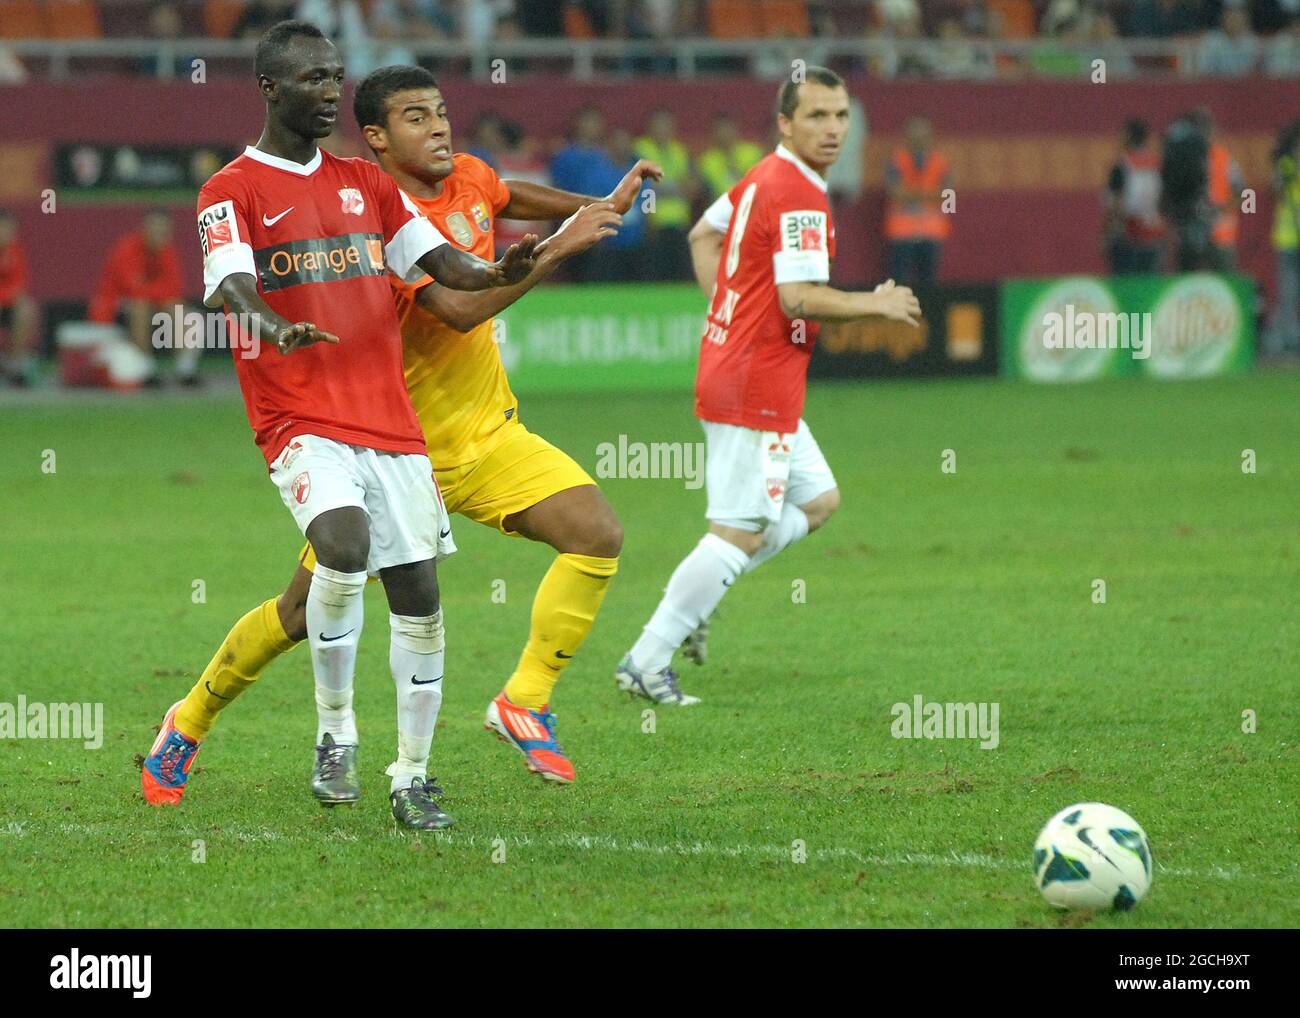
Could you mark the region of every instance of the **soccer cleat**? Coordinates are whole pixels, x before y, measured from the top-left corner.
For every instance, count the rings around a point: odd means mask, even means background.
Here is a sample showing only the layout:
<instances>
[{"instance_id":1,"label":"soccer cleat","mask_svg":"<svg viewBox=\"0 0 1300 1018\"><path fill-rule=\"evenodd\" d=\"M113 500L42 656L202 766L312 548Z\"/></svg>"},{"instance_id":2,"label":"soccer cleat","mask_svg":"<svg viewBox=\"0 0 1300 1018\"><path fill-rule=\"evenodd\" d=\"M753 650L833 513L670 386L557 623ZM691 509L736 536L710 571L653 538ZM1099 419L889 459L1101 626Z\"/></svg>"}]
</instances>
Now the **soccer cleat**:
<instances>
[{"instance_id":1,"label":"soccer cleat","mask_svg":"<svg viewBox=\"0 0 1300 1018\"><path fill-rule=\"evenodd\" d=\"M684 656L698 666L704 665L708 655L708 640L711 620L716 614L716 612L701 621L697 627L688 634L684 641L681 649Z\"/></svg>"},{"instance_id":2,"label":"soccer cleat","mask_svg":"<svg viewBox=\"0 0 1300 1018\"><path fill-rule=\"evenodd\" d=\"M503 691L489 704L484 723L485 729L495 732L500 740L510 743L523 754L528 770L551 782L572 783L575 779L575 769L555 738L556 715L544 707L540 710L526 709L510 702Z\"/></svg>"},{"instance_id":3,"label":"soccer cleat","mask_svg":"<svg viewBox=\"0 0 1300 1018\"><path fill-rule=\"evenodd\" d=\"M313 769L311 786L313 794L323 806L330 807L340 803L351 803L359 800L360 790L356 760L357 748L356 744L336 744L330 733L325 733L322 744L316 746L316 761Z\"/></svg>"},{"instance_id":4,"label":"soccer cleat","mask_svg":"<svg viewBox=\"0 0 1300 1018\"><path fill-rule=\"evenodd\" d=\"M615 672L615 678L619 689L634 696L640 696L658 703L685 706L700 703L700 698L684 693L678 685L676 673L669 668L656 672L644 672L634 667L629 653L620 663Z\"/></svg>"},{"instance_id":5,"label":"soccer cleat","mask_svg":"<svg viewBox=\"0 0 1300 1018\"><path fill-rule=\"evenodd\" d=\"M390 794L393 818L401 825L416 830L433 830L446 828L454 824L454 819L442 810L433 796L444 794L442 789L435 784L437 778L426 780L413 777L409 788L398 789Z\"/></svg>"},{"instance_id":6,"label":"soccer cleat","mask_svg":"<svg viewBox=\"0 0 1300 1018\"><path fill-rule=\"evenodd\" d=\"M144 797L151 805L176 805L182 799L190 768L202 742L192 740L179 731L174 724L175 713L183 701L177 701L167 711L148 756L144 761L141 770L141 784Z\"/></svg>"}]
</instances>

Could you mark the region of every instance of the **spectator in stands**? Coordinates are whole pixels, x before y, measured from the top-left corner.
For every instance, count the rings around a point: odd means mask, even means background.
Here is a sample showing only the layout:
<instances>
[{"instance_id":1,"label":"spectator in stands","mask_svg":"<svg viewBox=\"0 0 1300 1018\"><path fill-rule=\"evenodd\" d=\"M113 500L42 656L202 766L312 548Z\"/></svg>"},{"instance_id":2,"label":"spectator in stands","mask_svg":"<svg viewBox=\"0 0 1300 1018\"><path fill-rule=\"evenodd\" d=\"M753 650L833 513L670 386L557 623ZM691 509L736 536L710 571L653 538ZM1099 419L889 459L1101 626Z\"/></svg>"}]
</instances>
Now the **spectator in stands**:
<instances>
[{"instance_id":1,"label":"spectator in stands","mask_svg":"<svg viewBox=\"0 0 1300 1018\"><path fill-rule=\"evenodd\" d=\"M1300 76L1300 14L1292 18L1287 28L1279 32L1269 41L1264 59L1264 70L1268 75L1278 77L1291 77Z\"/></svg>"},{"instance_id":2,"label":"spectator in stands","mask_svg":"<svg viewBox=\"0 0 1300 1018\"><path fill-rule=\"evenodd\" d=\"M236 38L260 38L271 26L280 21L289 19L294 16L296 0L252 0L242 12L233 29L232 36Z\"/></svg>"},{"instance_id":3,"label":"spectator in stands","mask_svg":"<svg viewBox=\"0 0 1300 1018\"><path fill-rule=\"evenodd\" d=\"M183 24L180 11L174 3L162 3L151 9L148 19L148 37L154 41L174 43L183 37ZM166 61L159 53L140 58L136 63L138 73L154 77L189 77L193 69L192 61L199 55L173 50L171 61Z\"/></svg>"},{"instance_id":4,"label":"spectator in stands","mask_svg":"<svg viewBox=\"0 0 1300 1018\"><path fill-rule=\"evenodd\" d=\"M1259 65L1261 49L1260 39L1251 30L1248 10L1242 7L1226 7L1223 12L1220 28L1205 35L1198 53L1197 68L1202 74L1225 77L1244 77L1254 72Z\"/></svg>"},{"instance_id":5,"label":"spectator in stands","mask_svg":"<svg viewBox=\"0 0 1300 1018\"><path fill-rule=\"evenodd\" d=\"M1300 355L1300 119L1288 125L1281 133L1273 153L1274 165L1274 186L1277 203L1272 238L1276 254L1277 280L1276 304L1263 337L1263 350L1270 355Z\"/></svg>"},{"instance_id":6,"label":"spectator in stands","mask_svg":"<svg viewBox=\"0 0 1300 1018\"><path fill-rule=\"evenodd\" d=\"M1092 16L1089 40L1094 57L1104 60L1108 79L1134 77L1138 72L1137 66L1124 42L1120 40L1118 26L1113 16L1105 11L1099 11Z\"/></svg>"},{"instance_id":7,"label":"spectator in stands","mask_svg":"<svg viewBox=\"0 0 1300 1018\"><path fill-rule=\"evenodd\" d=\"M912 117L906 124L905 143L894 151L886 170L887 204L885 222L887 245L887 275L899 285L918 289L932 286L937 278L942 245L949 235L950 222L943 210L944 190L950 186L950 173L947 159L933 147L933 131L930 121L922 117Z\"/></svg>"},{"instance_id":8,"label":"spectator in stands","mask_svg":"<svg viewBox=\"0 0 1300 1018\"><path fill-rule=\"evenodd\" d=\"M8 349L4 365L4 376L11 384L21 387L30 384L34 377L33 341L40 309L29 291L28 265L24 248L18 237L18 223L13 213L6 209L0 209L0 336L7 335Z\"/></svg>"},{"instance_id":9,"label":"spectator in stands","mask_svg":"<svg viewBox=\"0 0 1300 1018\"><path fill-rule=\"evenodd\" d=\"M1146 38L1168 38L1195 33L1207 27L1199 2L1192 0L1135 0L1130 11L1125 33L1130 36Z\"/></svg>"},{"instance_id":10,"label":"spectator in stands","mask_svg":"<svg viewBox=\"0 0 1300 1018\"><path fill-rule=\"evenodd\" d=\"M1153 273L1159 270L1164 225L1160 215L1161 194L1160 157L1151 141L1149 124L1141 119L1131 119L1124 125L1121 153L1111 169L1104 201L1106 213L1104 231L1108 261L1113 274Z\"/></svg>"},{"instance_id":11,"label":"spectator in stands","mask_svg":"<svg viewBox=\"0 0 1300 1018\"><path fill-rule=\"evenodd\" d=\"M940 78L957 79L989 78L994 74L992 64L985 52L978 49L966 35L961 21L955 17L948 17L939 22L938 37L941 43L935 65L935 75Z\"/></svg>"},{"instance_id":12,"label":"spectator in stands","mask_svg":"<svg viewBox=\"0 0 1300 1018\"><path fill-rule=\"evenodd\" d=\"M674 280L694 278L687 236L692 223L691 210L698 188L687 149L678 138L675 118L671 111L662 108L652 112L647 119L645 133L635 141L636 156L656 162L663 170L662 180L646 183L654 193L652 211L648 216L646 255L655 278ZM591 193L602 194L608 192L599 190Z\"/></svg>"},{"instance_id":13,"label":"spectator in stands","mask_svg":"<svg viewBox=\"0 0 1300 1018\"><path fill-rule=\"evenodd\" d=\"M705 186L709 203L730 190L750 168L766 154L757 144L742 138L734 118L726 113L717 113L713 118L710 146L699 155L697 162L699 175Z\"/></svg>"},{"instance_id":14,"label":"spectator in stands","mask_svg":"<svg viewBox=\"0 0 1300 1018\"><path fill-rule=\"evenodd\" d=\"M610 178L619 176L604 146L606 129L603 115L595 106L587 106L577 114L568 143L553 156L550 167L553 186L562 190L588 195L609 193L606 183ZM599 259L600 244L596 247L570 258L567 264L574 280L586 281Z\"/></svg>"},{"instance_id":15,"label":"spectator in stands","mask_svg":"<svg viewBox=\"0 0 1300 1018\"><path fill-rule=\"evenodd\" d=\"M139 228L121 237L112 247L103 267L100 283L90 303L88 317L93 321L104 323L119 321L125 325L131 341L146 354L152 356L154 331L160 328L169 329L171 338L182 337L183 289L179 259L172 238L172 221L169 212L157 209L146 213ZM177 343L176 379L186 386L198 385L197 367L201 350L184 348ZM159 378L156 373L148 384L158 385Z\"/></svg>"}]
</instances>

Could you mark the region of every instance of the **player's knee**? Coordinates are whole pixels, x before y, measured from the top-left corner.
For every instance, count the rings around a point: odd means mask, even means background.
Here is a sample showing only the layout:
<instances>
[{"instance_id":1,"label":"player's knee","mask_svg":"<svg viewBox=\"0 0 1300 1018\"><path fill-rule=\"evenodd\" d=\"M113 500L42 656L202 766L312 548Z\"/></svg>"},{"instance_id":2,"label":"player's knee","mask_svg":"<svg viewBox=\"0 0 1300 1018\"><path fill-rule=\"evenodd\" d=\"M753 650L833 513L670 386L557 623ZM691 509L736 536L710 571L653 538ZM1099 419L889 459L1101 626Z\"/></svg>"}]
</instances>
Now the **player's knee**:
<instances>
[{"instance_id":1,"label":"player's knee","mask_svg":"<svg viewBox=\"0 0 1300 1018\"><path fill-rule=\"evenodd\" d=\"M279 618L287 636L293 641L301 641L307 637L306 609L306 596L299 596L298 592L292 588L283 593L277 601L277 610Z\"/></svg>"},{"instance_id":2,"label":"player's knee","mask_svg":"<svg viewBox=\"0 0 1300 1018\"><path fill-rule=\"evenodd\" d=\"M823 493L805 505L800 507L808 517L810 531L815 530L824 525L840 506L841 498L838 488L833 488Z\"/></svg>"},{"instance_id":3,"label":"player's knee","mask_svg":"<svg viewBox=\"0 0 1300 1018\"><path fill-rule=\"evenodd\" d=\"M351 506L325 512L317 517L308 528L307 536L315 552L317 561L328 568L341 572L357 573L365 571L369 553L369 534L367 518L364 512Z\"/></svg>"},{"instance_id":4,"label":"player's knee","mask_svg":"<svg viewBox=\"0 0 1300 1018\"><path fill-rule=\"evenodd\" d=\"M615 558L620 555L624 534L622 526L616 515L611 511L607 516L599 521L593 528L591 536L592 548L590 554L596 557Z\"/></svg>"}]
</instances>

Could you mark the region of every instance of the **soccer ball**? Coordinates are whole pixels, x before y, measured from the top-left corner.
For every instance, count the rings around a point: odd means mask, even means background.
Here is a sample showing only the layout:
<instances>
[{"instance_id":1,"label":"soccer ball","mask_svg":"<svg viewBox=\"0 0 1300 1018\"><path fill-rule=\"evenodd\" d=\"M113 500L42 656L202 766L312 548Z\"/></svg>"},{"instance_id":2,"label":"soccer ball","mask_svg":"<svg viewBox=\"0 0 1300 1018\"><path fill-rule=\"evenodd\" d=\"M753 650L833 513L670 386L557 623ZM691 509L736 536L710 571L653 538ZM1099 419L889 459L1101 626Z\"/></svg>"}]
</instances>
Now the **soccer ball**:
<instances>
[{"instance_id":1,"label":"soccer ball","mask_svg":"<svg viewBox=\"0 0 1300 1018\"><path fill-rule=\"evenodd\" d=\"M1034 849L1034 868L1037 885L1047 902L1057 908L1124 911L1133 908L1146 894L1152 880L1152 857L1146 834L1134 819L1119 809L1102 803L1088 802L1070 806L1051 817L1038 836Z\"/></svg>"}]
</instances>

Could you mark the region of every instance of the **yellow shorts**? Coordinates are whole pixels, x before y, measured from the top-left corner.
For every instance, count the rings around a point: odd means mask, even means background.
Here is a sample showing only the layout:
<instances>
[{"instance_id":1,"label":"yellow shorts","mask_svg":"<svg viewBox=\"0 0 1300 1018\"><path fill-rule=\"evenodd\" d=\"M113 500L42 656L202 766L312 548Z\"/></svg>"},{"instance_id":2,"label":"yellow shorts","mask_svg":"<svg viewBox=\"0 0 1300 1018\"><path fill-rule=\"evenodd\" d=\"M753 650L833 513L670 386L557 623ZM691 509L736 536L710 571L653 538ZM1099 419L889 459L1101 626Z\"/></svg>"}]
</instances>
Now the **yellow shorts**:
<instances>
[{"instance_id":1,"label":"yellow shorts","mask_svg":"<svg viewBox=\"0 0 1300 1018\"><path fill-rule=\"evenodd\" d=\"M456 513L512 536L521 536L505 527L505 518L530 507L557 493L575 487L595 484L589 474L567 454L518 422L499 429L497 438L481 458L454 468L433 470L448 513ZM313 549L307 543L300 554L300 563L312 571L316 562Z\"/></svg>"}]
</instances>

